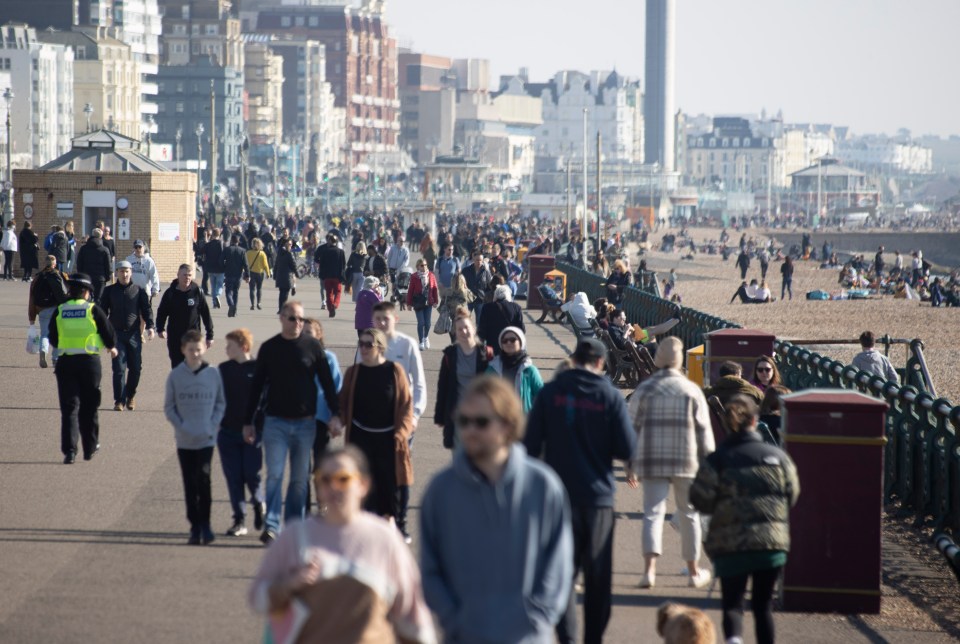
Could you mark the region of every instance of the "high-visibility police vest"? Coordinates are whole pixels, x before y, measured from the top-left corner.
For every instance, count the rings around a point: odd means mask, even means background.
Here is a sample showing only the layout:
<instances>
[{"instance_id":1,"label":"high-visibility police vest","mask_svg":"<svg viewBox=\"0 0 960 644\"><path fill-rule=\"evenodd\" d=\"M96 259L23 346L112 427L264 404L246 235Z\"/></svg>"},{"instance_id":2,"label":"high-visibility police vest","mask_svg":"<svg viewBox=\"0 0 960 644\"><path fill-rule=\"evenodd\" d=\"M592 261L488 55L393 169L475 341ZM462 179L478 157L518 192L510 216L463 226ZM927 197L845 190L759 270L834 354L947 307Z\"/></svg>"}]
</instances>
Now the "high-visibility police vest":
<instances>
[{"instance_id":1,"label":"high-visibility police vest","mask_svg":"<svg viewBox=\"0 0 960 644\"><path fill-rule=\"evenodd\" d=\"M74 355L98 354L104 345L96 327L95 321L93 317L93 303L80 299L73 299L66 302L58 307L57 325L58 339L58 350L59 354Z\"/></svg>"}]
</instances>

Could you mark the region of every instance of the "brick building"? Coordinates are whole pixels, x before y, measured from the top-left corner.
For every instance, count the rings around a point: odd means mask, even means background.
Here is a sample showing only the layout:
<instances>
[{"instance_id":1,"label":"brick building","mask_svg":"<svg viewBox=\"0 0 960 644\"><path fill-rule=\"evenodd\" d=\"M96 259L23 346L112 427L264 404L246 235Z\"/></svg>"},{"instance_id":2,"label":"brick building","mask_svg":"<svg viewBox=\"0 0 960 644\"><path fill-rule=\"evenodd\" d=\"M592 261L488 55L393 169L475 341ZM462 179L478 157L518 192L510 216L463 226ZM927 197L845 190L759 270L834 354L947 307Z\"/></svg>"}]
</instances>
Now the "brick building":
<instances>
[{"instance_id":1,"label":"brick building","mask_svg":"<svg viewBox=\"0 0 960 644\"><path fill-rule=\"evenodd\" d=\"M23 219L31 221L35 231L42 240L53 225L72 222L78 240L85 238L98 220L102 220L113 230L118 258L125 258L131 253L134 239L144 239L156 263L162 282L174 280L179 264L192 262L195 225L196 176L191 173L169 172L139 152L139 141L115 133L101 130L74 139L72 150L37 170L15 170L13 178L17 211Z\"/></svg>"},{"instance_id":2,"label":"brick building","mask_svg":"<svg viewBox=\"0 0 960 644\"><path fill-rule=\"evenodd\" d=\"M346 137L356 162L362 161L369 153L396 152L400 127L400 108L397 71L397 45L385 21L382 3L377 0L365 0L361 8L345 5L276 6L261 8L257 16L256 32L280 35L285 34L319 41L325 46L326 62L326 80L331 84L335 98L335 106L346 109Z\"/></svg>"}]
</instances>

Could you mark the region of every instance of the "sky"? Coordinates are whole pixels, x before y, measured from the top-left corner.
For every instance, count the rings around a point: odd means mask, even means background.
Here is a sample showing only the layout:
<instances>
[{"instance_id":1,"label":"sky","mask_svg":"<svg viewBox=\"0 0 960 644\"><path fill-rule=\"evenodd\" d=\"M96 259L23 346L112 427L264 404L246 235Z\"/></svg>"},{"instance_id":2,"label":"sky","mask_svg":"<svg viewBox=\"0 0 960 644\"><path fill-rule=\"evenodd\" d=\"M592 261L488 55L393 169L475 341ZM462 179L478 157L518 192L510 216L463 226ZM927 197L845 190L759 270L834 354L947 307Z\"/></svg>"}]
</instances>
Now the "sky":
<instances>
[{"instance_id":1,"label":"sky","mask_svg":"<svg viewBox=\"0 0 960 644\"><path fill-rule=\"evenodd\" d=\"M893 133L904 127L915 136L960 134L960 49L956 35L960 25L960 0L676 0L676 106L688 114L759 114L764 107L770 115L782 109L786 122L826 122L850 127L854 133ZM418 52L457 58L473 57L490 59L494 86L502 74L515 74L520 67L528 67L531 81L544 81L562 69L611 69L644 80L644 0L392 0L387 2L387 19L400 45Z\"/></svg>"}]
</instances>

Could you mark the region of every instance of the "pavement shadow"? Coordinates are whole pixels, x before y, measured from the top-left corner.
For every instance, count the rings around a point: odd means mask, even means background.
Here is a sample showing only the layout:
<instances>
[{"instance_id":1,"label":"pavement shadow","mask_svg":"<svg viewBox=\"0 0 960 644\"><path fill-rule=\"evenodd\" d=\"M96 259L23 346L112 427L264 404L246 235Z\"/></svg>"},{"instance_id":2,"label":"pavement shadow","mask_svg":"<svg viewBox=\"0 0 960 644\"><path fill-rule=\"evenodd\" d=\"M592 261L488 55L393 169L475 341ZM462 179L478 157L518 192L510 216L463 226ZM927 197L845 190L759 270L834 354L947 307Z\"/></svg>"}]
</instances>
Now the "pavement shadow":
<instances>
[{"instance_id":1,"label":"pavement shadow","mask_svg":"<svg viewBox=\"0 0 960 644\"><path fill-rule=\"evenodd\" d=\"M711 610L720 609L720 599L709 599L705 597L682 597L672 598L668 596L649 594L636 594L614 593L612 597L612 604L616 606L622 606L646 608L655 608L667 602L671 601L703 610Z\"/></svg>"},{"instance_id":2,"label":"pavement shadow","mask_svg":"<svg viewBox=\"0 0 960 644\"><path fill-rule=\"evenodd\" d=\"M548 326L549 325L535 323L532 315L525 312L524 314L527 319L528 328L536 327L542 331L546 337L554 343L558 347L564 351L568 355L572 353L574 349L569 346L556 335ZM561 325L552 325L558 328L565 328ZM571 337L576 338L572 334L571 332Z\"/></svg>"},{"instance_id":3,"label":"pavement shadow","mask_svg":"<svg viewBox=\"0 0 960 644\"><path fill-rule=\"evenodd\" d=\"M125 545L172 546L186 546L187 531L169 532L159 532L63 529L31 528L0 528L0 542L59 543ZM207 546L209 548L215 547L244 548L263 550L263 545L256 539L231 538L218 536L217 540Z\"/></svg>"}]
</instances>

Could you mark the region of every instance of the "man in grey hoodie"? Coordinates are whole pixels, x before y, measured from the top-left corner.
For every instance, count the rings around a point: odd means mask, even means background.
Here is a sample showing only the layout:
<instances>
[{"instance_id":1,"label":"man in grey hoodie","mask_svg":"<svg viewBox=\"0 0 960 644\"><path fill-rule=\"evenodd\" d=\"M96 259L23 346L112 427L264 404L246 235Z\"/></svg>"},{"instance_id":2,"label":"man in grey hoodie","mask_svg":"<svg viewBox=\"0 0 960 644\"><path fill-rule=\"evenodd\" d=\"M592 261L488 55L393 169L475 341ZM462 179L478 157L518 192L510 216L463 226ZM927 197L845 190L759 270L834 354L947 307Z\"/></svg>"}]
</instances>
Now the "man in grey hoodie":
<instances>
[{"instance_id":1,"label":"man in grey hoodie","mask_svg":"<svg viewBox=\"0 0 960 644\"><path fill-rule=\"evenodd\" d=\"M211 462L218 429L226 408L223 385L218 369L212 368L201 359L207 347L199 330L190 329L182 336L181 347L185 360L172 370L167 379L164 408L165 416L174 427L177 452L183 478L187 515L191 527L188 545L210 544L215 539L210 525L211 500Z\"/></svg>"},{"instance_id":2,"label":"man in grey hoodie","mask_svg":"<svg viewBox=\"0 0 960 644\"><path fill-rule=\"evenodd\" d=\"M863 351L855 356L851 365L863 371L886 378L889 381L899 384L899 375L887 357L875 349L875 337L872 331L864 331L859 338Z\"/></svg>"},{"instance_id":3,"label":"man in grey hoodie","mask_svg":"<svg viewBox=\"0 0 960 644\"><path fill-rule=\"evenodd\" d=\"M554 642L554 627L565 611L573 579L573 544L569 508L561 481L550 468L529 457L520 441L524 422L521 404L512 386L501 378L483 376L474 380L462 397L455 416L462 449L456 452L452 465L435 476L423 497L421 516L421 569L425 597L451 642Z\"/></svg>"}]
</instances>

